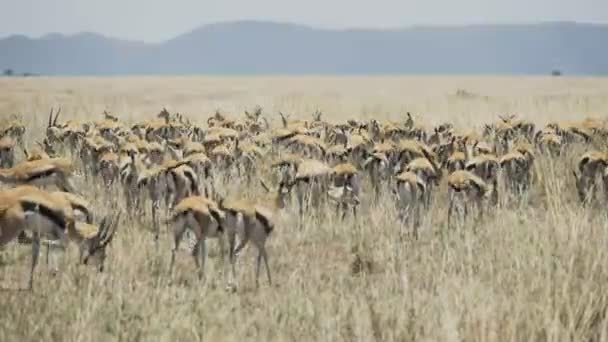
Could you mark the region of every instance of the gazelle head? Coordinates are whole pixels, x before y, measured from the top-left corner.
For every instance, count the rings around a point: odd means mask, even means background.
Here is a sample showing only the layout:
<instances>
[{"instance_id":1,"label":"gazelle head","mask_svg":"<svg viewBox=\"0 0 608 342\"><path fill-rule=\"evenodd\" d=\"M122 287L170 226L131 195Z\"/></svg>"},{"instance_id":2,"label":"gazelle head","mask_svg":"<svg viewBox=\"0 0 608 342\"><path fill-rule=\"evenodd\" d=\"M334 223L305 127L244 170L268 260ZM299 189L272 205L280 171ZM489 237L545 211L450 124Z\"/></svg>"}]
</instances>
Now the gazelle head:
<instances>
[{"instance_id":1,"label":"gazelle head","mask_svg":"<svg viewBox=\"0 0 608 342\"><path fill-rule=\"evenodd\" d=\"M323 112L318 109L312 114L313 120L313 121L317 122L321 122L322 120L322 116Z\"/></svg>"},{"instance_id":2,"label":"gazelle head","mask_svg":"<svg viewBox=\"0 0 608 342\"><path fill-rule=\"evenodd\" d=\"M286 115L281 112L279 112L279 116L280 115L283 127L283 128L287 128L288 127L288 123L289 115Z\"/></svg>"},{"instance_id":3,"label":"gazelle head","mask_svg":"<svg viewBox=\"0 0 608 342\"><path fill-rule=\"evenodd\" d=\"M272 194L277 197L273 197L274 203L279 210L285 207L286 200L290 193L292 187L283 182L280 183L278 189L272 189L267 186L263 180L260 180L261 185L268 194Z\"/></svg>"},{"instance_id":4,"label":"gazelle head","mask_svg":"<svg viewBox=\"0 0 608 342\"><path fill-rule=\"evenodd\" d=\"M14 114L10 116L10 120L3 130L4 131L0 130L0 137L4 136L5 137L11 137L19 146L23 147L24 141L25 127L23 123L24 121L22 115L18 114Z\"/></svg>"},{"instance_id":5,"label":"gazelle head","mask_svg":"<svg viewBox=\"0 0 608 342\"><path fill-rule=\"evenodd\" d=\"M54 141L61 139L62 131L57 122L58 120L59 115L61 112L61 108L58 109L53 118L54 110L52 107L51 110L49 114L48 123L46 131L46 137L51 140Z\"/></svg>"},{"instance_id":6,"label":"gazelle head","mask_svg":"<svg viewBox=\"0 0 608 342\"><path fill-rule=\"evenodd\" d=\"M412 116L410 112L407 112L406 114L406 118L405 125L407 129L412 129L414 126L414 121Z\"/></svg>"},{"instance_id":7,"label":"gazelle head","mask_svg":"<svg viewBox=\"0 0 608 342\"><path fill-rule=\"evenodd\" d=\"M588 190L587 188L587 184L583 176L577 174L577 173L574 169L572 172L574 176L575 180L575 183L579 199L583 204L587 199Z\"/></svg>"},{"instance_id":8,"label":"gazelle head","mask_svg":"<svg viewBox=\"0 0 608 342\"><path fill-rule=\"evenodd\" d=\"M450 156L456 151L456 146L455 141L456 139L453 135L448 141L443 143L439 143L433 147L433 151L437 156L438 162L441 164L445 164Z\"/></svg>"},{"instance_id":9,"label":"gazelle head","mask_svg":"<svg viewBox=\"0 0 608 342\"><path fill-rule=\"evenodd\" d=\"M57 153L55 149L51 144L48 139L45 138L42 143L38 142L35 143L50 157L56 157L57 155Z\"/></svg>"},{"instance_id":10,"label":"gazelle head","mask_svg":"<svg viewBox=\"0 0 608 342\"><path fill-rule=\"evenodd\" d=\"M429 180L430 178L437 186L443 175L443 172L441 168L435 161L435 156L431 155L427 150L423 148L421 151L424 156L429 162L432 167L434 174L434 175L425 179L425 182Z\"/></svg>"},{"instance_id":11,"label":"gazelle head","mask_svg":"<svg viewBox=\"0 0 608 342\"><path fill-rule=\"evenodd\" d=\"M0 138L0 168L11 168L14 164L14 150L15 144L12 138L8 136L3 136L5 137Z\"/></svg>"},{"instance_id":12,"label":"gazelle head","mask_svg":"<svg viewBox=\"0 0 608 342\"><path fill-rule=\"evenodd\" d=\"M105 264L105 260L107 257L107 248L113 239L114 237L121 214L120 212L113 217L106 216L100 224L98 232L96 235L88 239L84 240L80 250L80 259L83 264L88 265L94 265L98 267L99 272L103 272Z\"/></svg>"}]
</instances>

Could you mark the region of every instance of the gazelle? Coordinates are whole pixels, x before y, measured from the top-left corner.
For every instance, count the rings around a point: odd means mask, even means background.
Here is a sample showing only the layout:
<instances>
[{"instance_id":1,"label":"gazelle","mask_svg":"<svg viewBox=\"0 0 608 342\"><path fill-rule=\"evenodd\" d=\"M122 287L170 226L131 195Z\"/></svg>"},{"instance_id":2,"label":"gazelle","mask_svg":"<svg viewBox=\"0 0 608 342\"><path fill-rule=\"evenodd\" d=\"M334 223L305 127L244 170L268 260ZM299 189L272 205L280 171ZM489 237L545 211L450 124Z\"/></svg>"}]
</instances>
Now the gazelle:
<instances>
[{"instance_id":1,"label":"gazelle","mask_svg":"<svg viewBox=\"0 0 608 342\"><path fill-rule=\"evenodd\" d=\"M426 182L414 172L406 171L397 175L396 180L397 187L396 191L397 201L397 209L399 213L400 220L405 224L413 227L414 233L414 237L418 240L418 229L420 225L421 215L421 206L423 205L425 198L425 193L427 190Z\"/></svg>"},{"instance_id":2,"label":"gazelle","mask_svg":"<svg viewBox=\"0 0 608 342\"><path fill-rule=\"evenodd\" d=\"M448 211L448 230L451 226L451 221L455 210L462 210L464 211L462 219L466 219L471 203L475 206L478 211L477 219L480 220L483 216L483 199L490 190L487 184L481 178L470 172L465 170L459 170L450 174L447 179L448 187L449 206Z\"/></svg>"},{"instance_id":3,"label":"gazelle","mask_svg":"<svg viewBox=\"0 0 608 342\"><path fill-rule=\"evenodd\" d=\"M602 175L603 179L607 179L604 176L606 167L608 166L608 157L605 152L595 151L588 151L581 156L578 161L577 164L578 173L573 171L576 183L577 194L581 202L584 203L594 200L596 192L596 178L598 175Z\"/></svg>"},{"instance_id":4,"label":"gazelle","mask_svg":"<svg viewBox=\"0 0 608 342\"><path fill-rule=\"evenodd\" d=\"M52 145L56 144L61 143L63 136L63 131L57 123L59 115L62 112L60 107L55 114L55 117L53 117L53 113L54 109L52 107L49 114L48 125L46 129L46 138Z\"/></svg>"},{"instance_id":5,"label":"gazelle","mask_svg":"<svg viewBox=\"0 0 608 342\"><path fill-rule=\"evenodd\" d=\"M346 216L346 212L349 205L352 206L353 213L356 219L357 207L359 203L360 188L359 181L358 170L350 163L341 163L332 168L333 183L332 188L328 193L333 200L336 201L338 212L342 209L342 220Z\"/></svg>"},{"instance_id":6,"label":"gazelle","mask_svg":"<svg viewBox=\"0 0 608 342\"><path fill-rule=\"evenodd\" d=\"M15 155L14 151L15 143L13 139L8 136L3 136L5 137L0 138L0 168L9 168L14 166Z\"/></svg>"},{"instance_id":7,"label":"gazelle","mask_svg":"<svg viewBox=\"0 0 608 342\"><path fill-rule=\"evenodd\" d=\"M103 272L105 268L105 261L107 257L107 248L112 241L115 235L116 229L120 219L121 213L119 212L112 217L108 216L104 217L99 225L80 221L76 221L73 233L68 234L69 240L73 242L78 246L79 254L79 263L86 265L96 266L99 272ZM49 242L49 249L51 246L55 247L59 244L51 240ZM66 248L60 244L59 247Z\"/></svg>"},{"instance_id":8,"label":"gazelle","mask_svg":"<svg viewBox=\"0 0 608 342\"><path fill-rule=\"evenodd\" d=\"M0 169L0 182L18 185L30 185L41 186L54 185L62 191L74 192L74 187L71 182L72 164L68 159L62 158L49 158L30 161L24 161L8 169Z\"/></svg>"},{"instance_id":9,"label":"gazelle","mask_svg":"<svg viewBox=\"0 0 608 342\"><path fill-rule=\"evenodd\" d=\"M534 159L533 153L530 147L526 145L519 145L510 152L504 155L500 159L500 165L504 171L505 180L508 188L511 192L516 194L526 191L530 188L531 182Z\"/></svg>"},{"instance_id":10,"label":"gazelle","mask_svg":"<svg viewBox=\"0 0 608 342\"><path fill-rule=\"evenodd\" d=\"M380 196L383 185L383 183L387 177L388 173L390 173L390 167L389 160L386 154L382 152L375 152L368 157L363 164L363 168L367 170L373 190L376 201Z\"/></svg>"},{"instance_id":11,"label":"gazelle","mask_svg":"<svg viewBox=\"0 0 608 342\"><path fill-rule=\"evenodd\" d=\"M500 162L493 154L483 153L471 158L466 158L466 162L465 169L471 172L482 179L487 184L492 185L491 202L494 206L498 204L498 174L500 167ZM477 143L474 147L477 147Z\"/></svg>"},{"instance_id":12,"label":"gazelle","mask_svg":"<svg viewBox=\"0 0 608 342\"><path fill-rule=\"evenodd\" d=\"M125 196L127 212L132 213L135 211L140 209L140 203L138 195L138 189L137 182L143 166L137 158L135 153L131 153L127 156L123 154L119 159L119 177L121 184L122 182L124 196Z\"/></svg>"},{"instance_id":13,"label":"gazelle","mask_svg":"<svg viewBox=\"0 0 608 342\"><path fill-rule=\"evenodd\" d=\"M54 197L59 201L69 205L71 207L75 221L89 224L93 224L93 214L89 204L85 199L77 195L71 193L59 191L54 191L49 194ZM18 238L20 242L24 242L31 241L31 238L27 237L26 233L27 232L23 231L19 234Z\"/></svg>"},{"instance_id":14,"label":"gazelle","mask_svg":"<svg viewBox=\"0 0 608 342\"><path fill-rule=\"evenodd\" d=\"M0 138L7 137L11 138L14 141L21 147L25 146L23 138L26 130L23 122L23 117L20 115L11 115L8 122L0 127Z\"/></svg>"},{"instance_id":15,"label":"gazelle","mask_svg":"<svg viewBox=\"0 0 608 342\"><path fill-rule=\"evenodd\" d=\"M180 162L180 165L173 167L167 169L169 184L169 190L173 193L174 199L173 205L175 205L181 200L189 196L196 196L200 195L200 184L198 175L187 163L185 160Z\"/></svg>"},{"instance_id":16,"label":"gazelle","mask_svg":"<svg viewBox=\"0 0 608 342\"><path fill-rule=\"evenodd\" d=\"M226 213L225 227L229 227L228 236L230 248L230 260L232 267L232 278L236 282L236 272L235 267L236 259L239 253L247 244L250 240L258 250L258 255L256 261L256 286L259 285L259 275L262 259L264 262L269 284L272 284L271 275L265 243L274 229L274 218L277 210L284 208L285 202L285 196L289 191L284 184L280 184L276 192L273 192L261 181L263 187L273 198L259 202L255 202L244 200L237 200L233 201L221 199L218 204L220 209ZM239 236L239 244L234 249L235 241L235 234Z\"/></svg>"},{"instance_id":17,"label":"gazelle","mask_svg":"<svg viewBox=\"0 0 608 342\"><path fill-rule=\"evenodd\" d=\"M563 146L563 142L562 137L557 134L553 132L545 132L541 130L537 132L535 138L535 142L538 149L543 153L547 154L552 157L557 157L561 154Z\"/></svg>"},{"instance_id":18,"label":"gazelle","mask_svg":"<svg viewBox=\"0 0 608 342\"><path fill-rule=\"evenodd\" d=\"M425 183L428 191L424 191L424 204L427 209L431 201L431 194L433 185L438 185L443 173L439 165L435 161L431 151L424 148L420 150L423 156L422 158L416 158L407 164L405 171L413 172Z\"/></svg>"},{"instance_id":19,"label":"gazelle","mask_svg":"<svg viewBox=\"0 0 608 342\"><path fill-rule=\"evenodd\" d=\"M170 269L170 273L172 273L176 255L185 232L188 228L195 234L196 242L192 254L199 273L199 278L203 278L206 256L206 244L205 240L209 238L219 238L220 242L220 251L223 260L223 237L225 214L219 209L217 204L213 201L201 196L193 196L182 199L174 209L171 217L169 218L168 223L173 226L174 245L171 254Z\"/></svg>"},{"instance_id":20,"label":"gazelle","mask_svg":"<svg viewBox=\"0 0 608 342\"><path fill-rule=\"evenodd\" d=\"M79 231L82 238L79 244L80 250L80 261L86 265L97 265L99 272L103 272L107 255L107 249L115 235L117 226L120 221L120 211L113 218L105 217L101 222L98 227L89 223L76 222L76 230ZM85 234L85 226L87 229Z\"/></svg>"},{"instance_id":21,"label":"gazelle","mask_svg":"<svg viewBox=\"0 0 608 342\"><path fill-rule=\"evenodd\" d=\"M84 234L89 237L93 237L94 233L91 233L91 229L98 227L94 225L93 209L90 207L90 203L80 196L72 193L59 191L54 191L49 194L57 200L57 201L69 205L72 210L73 217L76 223L76 233L68 236L73 240L76 240L79 244L88 238L79 235L84 230ZM18 241L22 243L26 242L31 243L31 238L27 236L26 231L21 231L18 237ZM49 260L49 254L51 247L58 245L55 243L49 243L47 246L47 264ZM111 227L110 226L100 228L106 229Z\"/></svg>"},{"instance_id":22,"label":"gazelle","mask_svg":"<svg viewBox=\"0 0 608 342\"><path fill-rule=\"evenodd\" d=\"M119 176L120 171L119 164L119 157L116 153L112 152L107 152L102 154L99 160L97 167L95 168L97 173L100 175L105 186L107 187L115 183Z\"/></svg>"},{"instance_id":23,"label":"gazelle","mask_svg":"<svg viewBox=\"0 0 608 342\"><path fill-rule=\"evenodd\" d=\"M40 241L42 236L47 236L55 240L60 240L67 245L68 233L76 230L72 210L67 202L59 200L46 191L30 186L21 186L0 192L0 247L17 238L22 231L29 230L32 234L32 258L29 281L29 288L33 289L34 273L38 260L40 248Z\"/></svg>"},{"instance_id":24,"label":"gazelle","mask_svg":"<svg viewBox=\"0 0 608 342\"><path fill-rule=\"evenodd\" d=\"M332 169L321 161L309 159L311 160L303 160L298 163L296 167L297 171L293 182L288 185L289 189L296 187L296 197L298 201L299 209L299 218L301 223L304 216L304 212L308 204L315 209L320 206L324 196L327 193Z\"/></svg>"}]
</instances>

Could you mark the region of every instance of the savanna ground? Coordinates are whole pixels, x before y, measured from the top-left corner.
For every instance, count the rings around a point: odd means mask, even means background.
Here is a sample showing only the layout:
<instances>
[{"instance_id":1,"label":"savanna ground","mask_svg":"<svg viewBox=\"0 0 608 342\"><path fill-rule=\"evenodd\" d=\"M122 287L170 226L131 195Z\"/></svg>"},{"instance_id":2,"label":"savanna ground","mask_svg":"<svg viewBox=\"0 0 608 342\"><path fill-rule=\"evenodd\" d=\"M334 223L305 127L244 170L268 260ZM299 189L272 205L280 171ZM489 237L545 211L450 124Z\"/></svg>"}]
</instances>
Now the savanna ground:
<instances>
[{"instance_id":1,"label":"savanna ground","mask_svg":"<svg viewBox=\"0 0 608 342\"><path fill-rule=\"evenodd\" d=\"M33 293L16 290L26 285L30 254L29 248L12 244L0 251L0 341L123 341L364 340L492 341L497 340L608 340L608 239L605 208L583 209L578 205L571 173L572 161L581 148L555 160L537 157L535 186L522 205L503 205L477 226L446 232L446 184L439 186L431 212L426 215L419 240L402 239L392 199L386 192L378 202L372 203L369 191L364 191L359 219L335 220L332 207L307 220L302 230L297 229L292 206L282 214L268 244L274 286L268 286L263 276L258 290L253 283L255 251L250 245L239 260L239 287L235 293L226 292L214 241L209 242L211 257L206 267L207 282L198 282L190 255L180 253L172 281L167 276L171 242L166 232L157 251L150 234L136 218L124 219L111 250L106 272L100 275L92 268L77 266L73 247L61 265L62 273L54 278L41 260ZM278 125L278 110L308 119L315 109L322 109L328 122L353 118L399 119L406 110L415 113L419 121L429 126L448 120L460 127L482 127L482 123L495 120L497 114L513 113L542 125L550 120L578 120L585 116L606 117L608 113L608 79L594 78L460 77L284 77L221 78L199 77L167 78L0 78L0 116L21 112L26 121L28 144L42 137L50 106L62 106L62 119L97 119L106 108L127 122L152 117L164 106L202 123L216 108L240 116L243 111L260 104L273 124ZM79 179L80 190L103 211L107 195L98 185L86 185ZM226 193L259 194L259 185L248 189L237 181L221 189ZM364 272L352 272L356 255L365 262Z\"/></svg>"}]
</instances>

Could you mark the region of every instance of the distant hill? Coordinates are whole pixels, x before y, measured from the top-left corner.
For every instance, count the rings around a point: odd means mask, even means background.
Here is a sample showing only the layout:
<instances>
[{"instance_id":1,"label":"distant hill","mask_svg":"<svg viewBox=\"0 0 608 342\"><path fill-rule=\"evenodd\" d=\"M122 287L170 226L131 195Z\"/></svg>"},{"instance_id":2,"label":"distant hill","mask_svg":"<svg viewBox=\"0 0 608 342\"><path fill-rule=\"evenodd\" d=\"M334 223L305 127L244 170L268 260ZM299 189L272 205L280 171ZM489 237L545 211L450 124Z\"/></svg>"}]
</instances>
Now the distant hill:
<instances>
[{"instance_id":1,"label":"distant hill","mask_svg":"<svg viewBox=\"0 0 608 342\"><path fill-rule=\"evenodd\" d=\"M0 70L11 69L18 73L28 72L39 74L66 75L166 74L536 74L549 75L553 69L562 71L565 75L608 75L608 25L583 24L563 22L514 25L480 25L456 27L418 27L389 30L323 30L299 25L250 21L240 21L207 25L162 43L152 44L108 38L94 33L83 33L71 36L53 34L37 39L31 39L24 36L11 36L0 40Z\"/></svg>"}]
</instances>

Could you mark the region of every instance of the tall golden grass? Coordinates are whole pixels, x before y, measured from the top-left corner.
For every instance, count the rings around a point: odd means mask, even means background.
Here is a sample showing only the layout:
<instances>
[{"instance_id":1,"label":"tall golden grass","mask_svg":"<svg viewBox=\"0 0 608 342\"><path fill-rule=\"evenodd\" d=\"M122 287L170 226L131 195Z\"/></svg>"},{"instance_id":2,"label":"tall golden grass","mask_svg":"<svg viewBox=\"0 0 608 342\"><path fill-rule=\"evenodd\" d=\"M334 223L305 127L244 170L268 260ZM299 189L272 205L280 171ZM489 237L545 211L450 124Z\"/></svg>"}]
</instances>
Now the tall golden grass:
<instances>
[{"instance_id":1,"label":"tall golden grass","mask_svg":"<svg viewBox=\"0 0 608 342\"><path fill-rule=\"evenodd\" d=\"M529 196L522 205L506 204L486 217L480 225L446 232L447 192L444 183L437 189L431 210L425 217L418 242L403 236L391 196L386 192L379 201L372 201L369 190L364 193L359 217L339 221L330 207L305 220L303 229L298 229L292 206L281 215L267 246L275 284L269 287L262 276L260 289L253 284L255 249L249 247L239 260L239 287L235 293L225 291L219 258L211 257L206 269L207 281L199 282L190 255L180 253L172 280L167 273L172 239L165 231L157 250L149 230L149 218L126 218L111 249L106 272L99 275L94 269L76 265L75 248L69 249L59 275L53 277L41 261L34 292L16 291L26 284L30 248L11 244L0 251L0 341L237 341L250 340L309 341L322 340L403 341L606 340L608 335L608 226L605 208L583 209L578 204L571 175L572 160L581 150L574 150L557 159L537 158L535 169L538 176ZM231 78L189 77L177 78L58 78L0 79L0 116L21 113L26 123L28 144L42 137L50 106L63 107L61 121L69 119L93 120L106 108L127 122L153 117L164 106L202 123L216 108L237 116L259 104L276 125L278 110L305 118L318 107L329 122L357 118L397 119L407 111L413 112L421 123L429 125L448 120L462 127L479 128L483 123L495 120L497 114L514 113L542 124L550 120L581 119L585 116L608 116L608 79L594 78L458 77L272 77ZM106 200L121 201L120 195L110 198L99 185L78 180L81 191L104 212ZM258 186L248 188L238 180L220 188L225 193L244 192L251 197L263 190ZM210 241L211 254L217 253L215 241Z\"/></svg>"}]
</instances>

